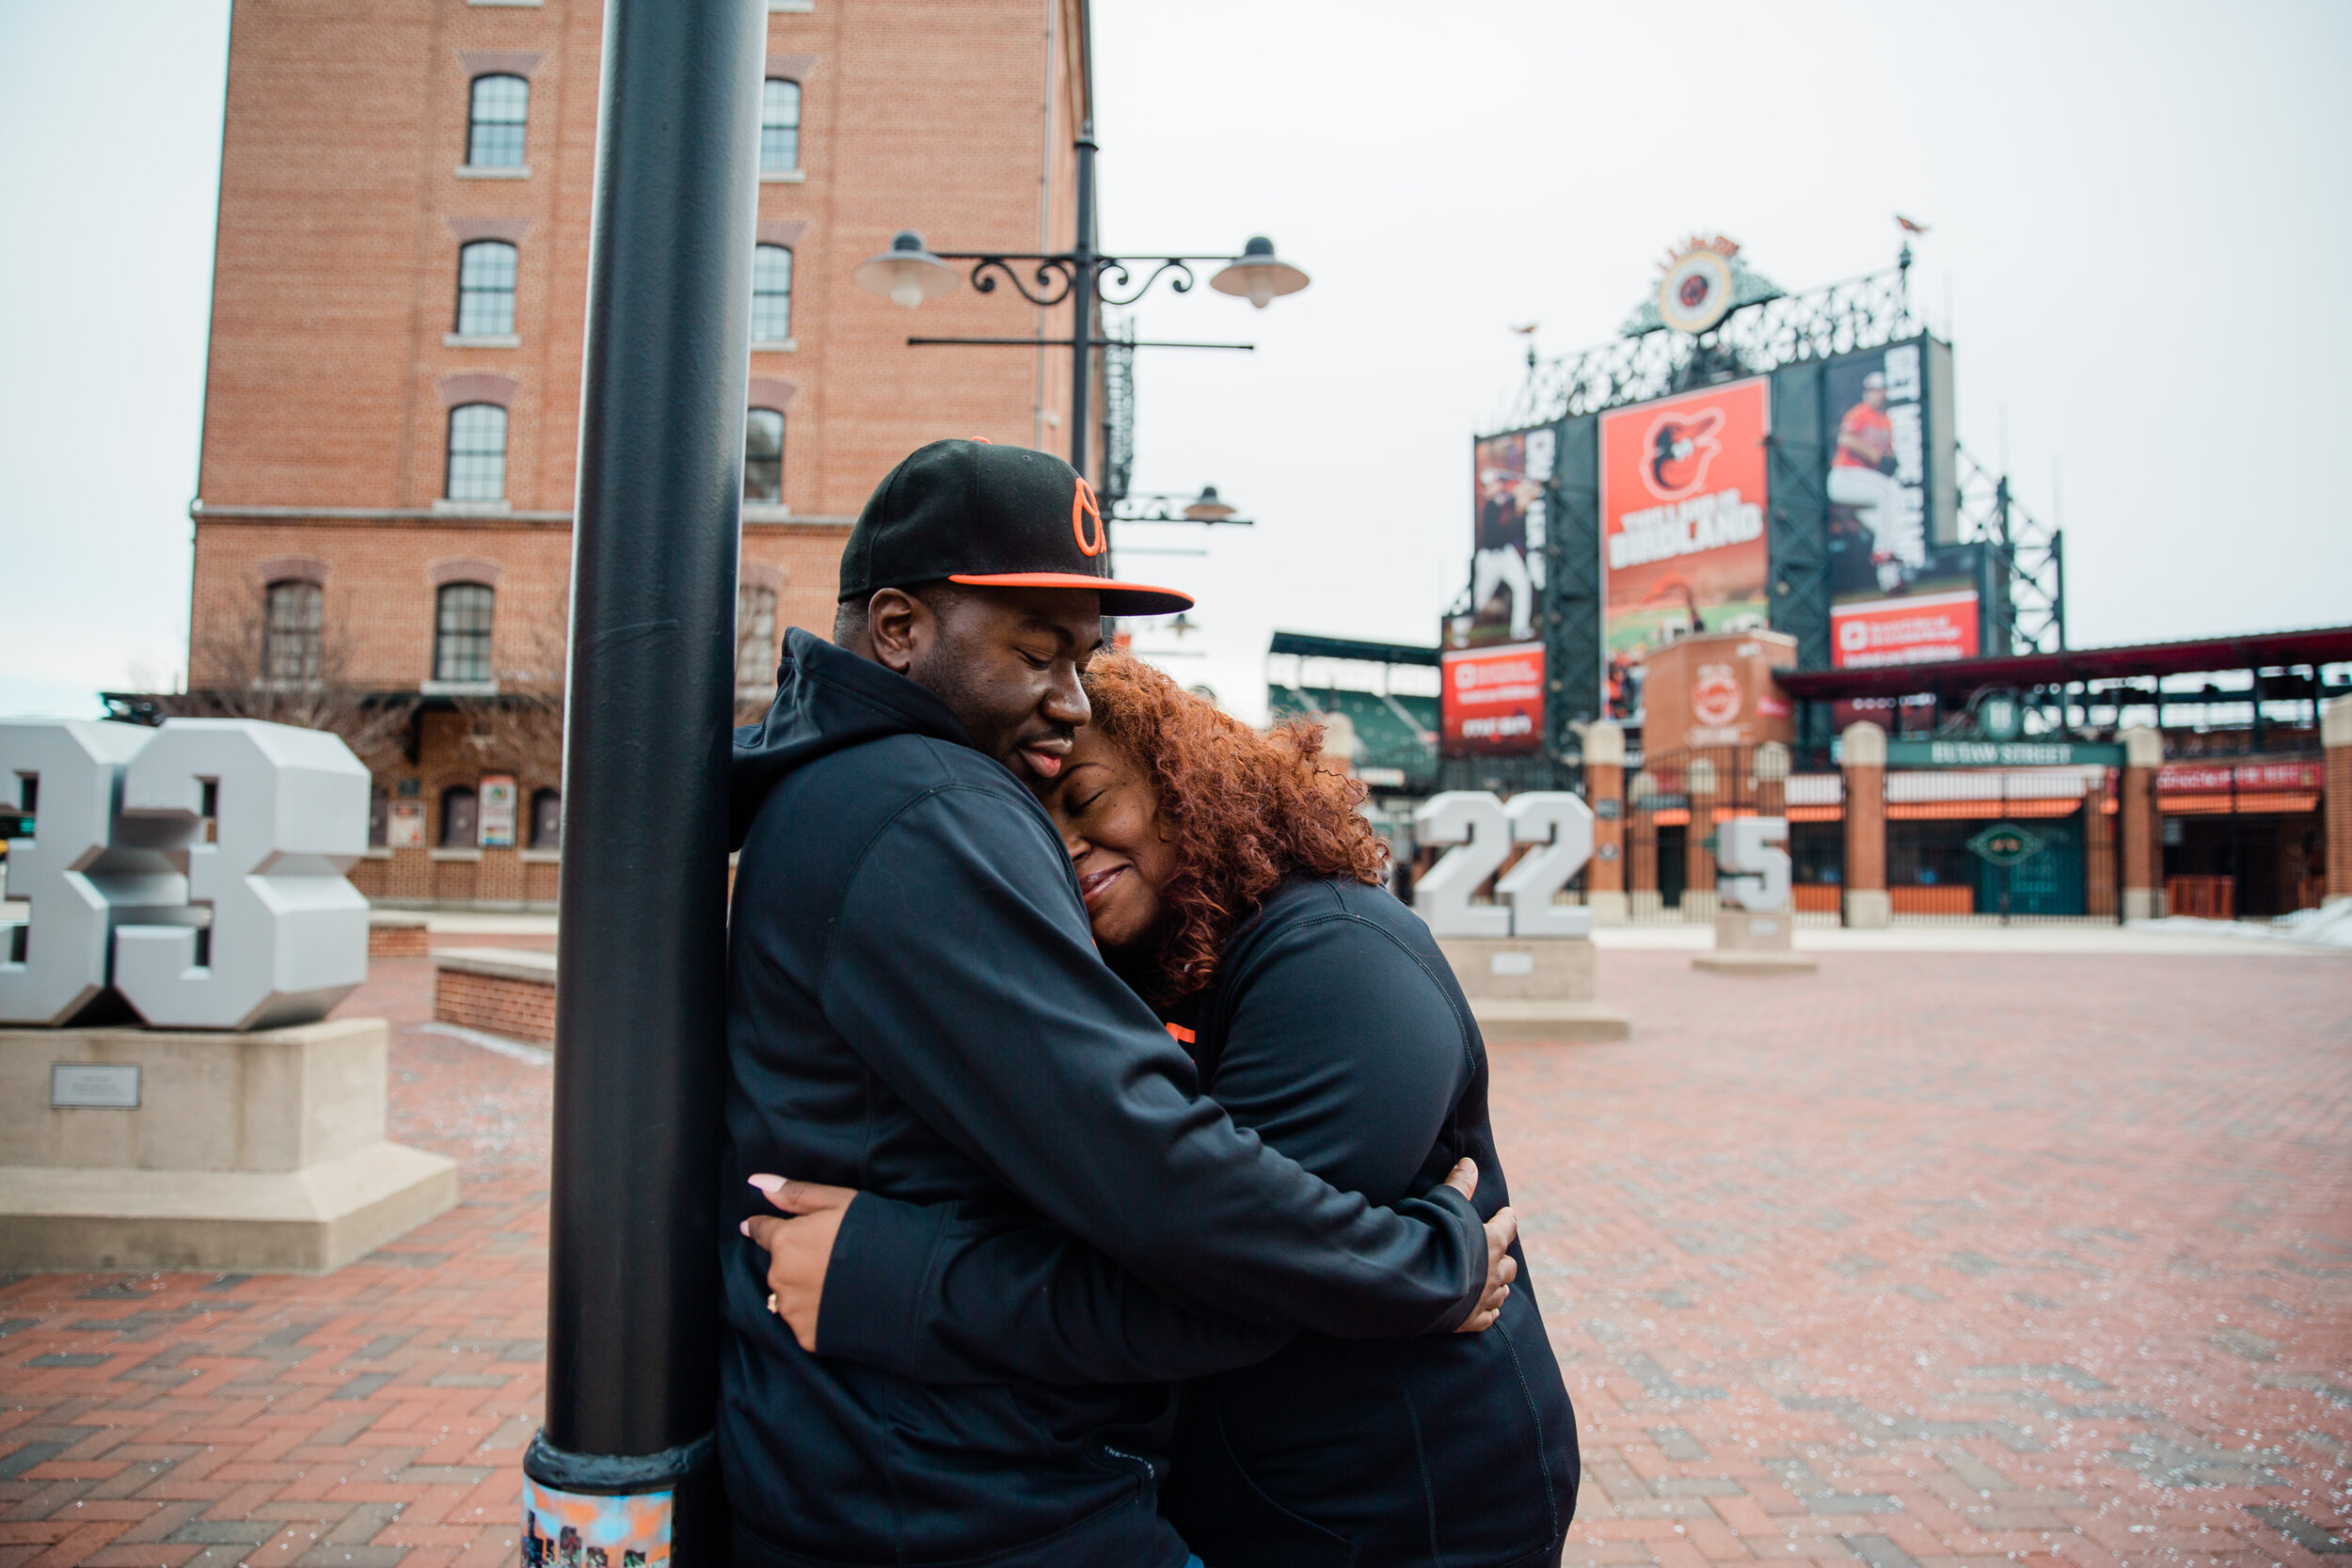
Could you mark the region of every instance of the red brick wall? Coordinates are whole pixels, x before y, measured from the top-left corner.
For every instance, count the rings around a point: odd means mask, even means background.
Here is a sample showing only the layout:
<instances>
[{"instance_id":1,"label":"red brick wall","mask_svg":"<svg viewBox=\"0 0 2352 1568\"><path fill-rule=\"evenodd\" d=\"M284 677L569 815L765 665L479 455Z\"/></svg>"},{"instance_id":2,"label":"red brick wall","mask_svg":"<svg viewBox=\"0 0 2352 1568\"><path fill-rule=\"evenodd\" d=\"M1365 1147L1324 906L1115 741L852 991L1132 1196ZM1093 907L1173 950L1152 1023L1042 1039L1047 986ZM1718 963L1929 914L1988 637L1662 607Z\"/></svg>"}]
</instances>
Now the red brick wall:
<instances>
[{"instance_id":1,"label":"red brick wall","mask_svg":"<svg viewBox=\"0 0 2352 1568\"><path fill-rule=\"evenodd\" d=\"M514 1038L548 1042L554 1040L554 984L447 970L436 971L435 1019Z\"/></svg>"},{"instance_id":2,"label":"red brick wall","mask_svg":"<svg viewBox=\"0 0 2352 1568\"><path fill-rule=\"evenodd\" d=\"M369 958L421 958L430 956L430 933L422 925L412 927L392 927L372 926L369 932L368 954Z\"/></svg>"},{"instance_id":3,"label":"red brick wall","mask_svg":"<svg viewBox=\"0 0 2352 1568\"><path fill-rule=\"evenodd\" d=\"M565 615L601 14L601 0L548 0L537 7L469 6L458 0L237 0L233 13L192 608L191 685L227 676L214 651L257 613L266 561L299 556L325 568L325 616L353 682L405 691L430 675L436 567L458 561L488 562L498 581L492 665L502 681L534 680L560 656ZM903 227L919 228L935 248L1036 250L1049 150L1054 245L1071 242L1077 0L818 0L814 11L769 17L769 55L803 62L802 183L762 182L757 210L763 226L795 226L794 352L755 355L750 374L789 383L785 494L793 520L747 523L744 560L780 571L779 621L828 635L846 526L887 467L925 440L958 435L1027 445L1037 436L1038 356L1023 349L908 348L907 334L1028 336L1040 318L1009 292L957 291L911 313L854 286L851 270ZM435 515L446 454L446 376L486 372L512 379L505 516ZM452 218L521 221L516 349L452 348L458 243ZM533 53L524 180L462 179L470 53ZM426 896L465 879L504 888L500 873L395 862L367 875L389 896ZM432 803L463 755L441 755L430 736L415 776ZM1047 354L1043 406L1067 404L1066 356ZM1067 428L1054 425L1041 444L1066 451ZM1068 309L1045 325L1066 335Z\"/></svg>"}]
</instances>

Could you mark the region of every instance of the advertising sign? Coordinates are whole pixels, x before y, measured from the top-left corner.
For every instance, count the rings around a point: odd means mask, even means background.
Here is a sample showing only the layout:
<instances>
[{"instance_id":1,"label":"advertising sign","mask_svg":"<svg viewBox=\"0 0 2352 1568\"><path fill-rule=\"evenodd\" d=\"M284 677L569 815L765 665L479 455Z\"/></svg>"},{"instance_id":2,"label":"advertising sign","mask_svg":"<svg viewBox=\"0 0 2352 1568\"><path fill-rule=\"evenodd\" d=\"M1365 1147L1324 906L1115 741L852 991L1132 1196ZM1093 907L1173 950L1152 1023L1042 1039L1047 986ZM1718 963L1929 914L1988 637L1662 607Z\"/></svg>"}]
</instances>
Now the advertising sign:
<instances>
[{"instance_id":1,"label":"advertising sign","mask_svg":"<svg viewBox=\"0 0 2352 1568\"><path fill-rule=\"evenodd\" d=\"M1604 413L1599 417L1603 641L1611 715L1629 719L1640 712L1639 666L1648 652L1695 631L1757 631L1767 626L1769 557L1766 521L1770 381L1761 376Z\"/></svg>"},{"instance_id":2,"label":"advertising sign","mask_svg":"<svg viewBox=\"0 0 2352 1568\"><path fill-rule=\"evenodd\" d=\"M1979 654L1979 597L1973 587L1961 591L1864 599L1832 606L1832 657L1836 668L1860 668L1972 658Z\"/></svg>"},{"instance_id":3,"label":"advertising sign","mask_svg":"<svg viewBox=\"0 0 2352 1568\"><path fill-rule=\"evenodd\" d=\"M425 847L426 816L423 801L411 800L401 800L390 802L387 846L391 849Z\"/></svg>"},{"instance_id":4,"label":"advertising sign","mask_svg":"<svg viewBox=\"0 0 2352 1568\"><path fill-rule=\"evenodd\" d=\"M2314 763L2274 763L2239 765L2166 764L2158 770L2158 790L2168 794L2226 794L2236 791L2316 791L2322 787L2322 767Z\"/></svg>"},{"instance_id":5,"label":"advertising sign","mask_svg":"<svg viewBox=\"0 0 2352 1568\"><path fill-rule=\"evenodd\" d=\"M485 847L511 847L515 845L517 812L517 784L514 775L494 774L483 776L479 786L480 816L478 843Z\"/></svg>"},{"instance_id":6,"label":"advertising sign","mask_svg":"<svg viewBox=\"0 0 2352 1568\"><path fill-rule=\"evenodd\" d=\"M1474 444L1474 544L1469 613L1450 626L1448 641L1454 646L1527 641L1535 635L1537 596L1542 589L1547 520L1544 490L1554 472L1556 431L1546 427L1484 438Z\"/></svg>"},{"instance_id":7,"label":"advertising sign","mask_svg":"<svg viewBox=\"0 0 2352 1568\"><path fill-rule=\"evenodd\" d=\"M1540 642L1441 651L1442 676L1441 721L1442 748L1446 754L1486 753L1533 753L1540 748L1545 690L1545 652Z\"/></svg>"}]
</instances>

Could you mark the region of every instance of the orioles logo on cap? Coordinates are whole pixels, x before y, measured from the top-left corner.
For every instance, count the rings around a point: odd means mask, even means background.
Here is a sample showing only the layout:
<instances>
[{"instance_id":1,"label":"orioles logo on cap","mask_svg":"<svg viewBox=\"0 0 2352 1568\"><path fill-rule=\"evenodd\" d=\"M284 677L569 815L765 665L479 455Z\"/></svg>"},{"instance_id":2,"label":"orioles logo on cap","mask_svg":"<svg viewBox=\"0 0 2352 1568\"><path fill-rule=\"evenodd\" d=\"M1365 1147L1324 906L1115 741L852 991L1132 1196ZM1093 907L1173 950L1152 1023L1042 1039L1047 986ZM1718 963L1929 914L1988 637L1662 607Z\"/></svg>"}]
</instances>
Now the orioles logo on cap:
<instances>
[{"instance_id":1,"label":"orioles logo on cap","mask_svg":"<svg viewBox=\"0 0 2352 1568\"><path fill-rule=\"evenodd\" d=\"M1081 476L1076 478L1072 515L1073 533L1081 553L1089 558L1103 554L1107 548L1106 533L1096 496L1088 481Z\"/></svg>"}]
</instances>

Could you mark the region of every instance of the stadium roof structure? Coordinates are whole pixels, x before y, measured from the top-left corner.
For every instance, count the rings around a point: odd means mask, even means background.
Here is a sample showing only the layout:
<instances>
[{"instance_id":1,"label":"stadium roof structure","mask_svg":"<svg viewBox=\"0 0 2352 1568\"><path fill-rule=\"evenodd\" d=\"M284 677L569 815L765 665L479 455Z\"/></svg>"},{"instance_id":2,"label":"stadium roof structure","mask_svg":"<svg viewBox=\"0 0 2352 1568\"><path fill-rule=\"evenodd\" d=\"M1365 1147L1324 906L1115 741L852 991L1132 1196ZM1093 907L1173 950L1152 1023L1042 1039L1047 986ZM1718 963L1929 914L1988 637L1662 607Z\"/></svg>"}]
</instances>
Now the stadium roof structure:
<instances>
[{"instance_id":1,"label":"stadium roof structure","mask_svg":"<svg viewBox=\"0 0 2352 1568\"><path fill-rule=\"evenodd\" d=\"M2127 681L2197 673L2325 665L2352 662L2352 626L2346 626L1929 663L1776 673L1775 680L1791 696L1815 702L1934 693L1942 697L1993 688L2047 688L2097 681Z\"/></svg>"},{"instance_id":2,"label":"stadium roof structure","mask_svg":"<svg viewBox=\"0 0 2352 1568\"><path fill-rule=\"evenodd\" d=\"M1267 656L1293 656L1399 665L1438 666L1441 660L1437 647L1388 643L1276 630L1272 635Z\"/></svg>"}]
</instances>

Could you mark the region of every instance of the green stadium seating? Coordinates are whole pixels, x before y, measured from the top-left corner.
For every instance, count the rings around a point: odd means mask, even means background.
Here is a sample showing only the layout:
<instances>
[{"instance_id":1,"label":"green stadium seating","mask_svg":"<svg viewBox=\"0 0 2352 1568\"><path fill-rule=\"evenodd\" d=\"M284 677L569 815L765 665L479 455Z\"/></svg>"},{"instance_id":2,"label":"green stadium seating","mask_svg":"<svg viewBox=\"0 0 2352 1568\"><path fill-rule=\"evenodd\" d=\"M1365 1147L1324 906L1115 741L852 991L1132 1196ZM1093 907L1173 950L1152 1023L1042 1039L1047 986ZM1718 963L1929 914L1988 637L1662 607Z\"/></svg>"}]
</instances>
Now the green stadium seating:
<instances>
[{"instance_id":1,"label":"green stadium seating","mask_svg":"<svg viewBox=\"0 0 2352 1568\"><path fill-rule=\"evenodd\" d=\"M1408 787L1425 784L1435 776L1437 766L1435 736L1438 722L1438 699L1426 696L1383 696L1376 692L1343 689L1268 686L1268 714L1275 721L1322 713L1344 715L1352 721L1360 749L1358 767L1402 769Z\"/></svg>"}]
</instances>

